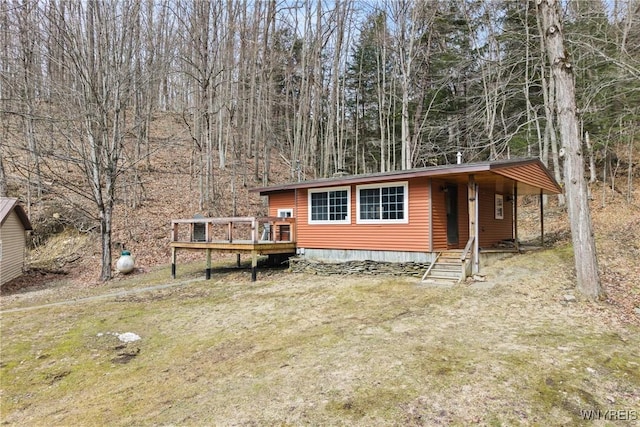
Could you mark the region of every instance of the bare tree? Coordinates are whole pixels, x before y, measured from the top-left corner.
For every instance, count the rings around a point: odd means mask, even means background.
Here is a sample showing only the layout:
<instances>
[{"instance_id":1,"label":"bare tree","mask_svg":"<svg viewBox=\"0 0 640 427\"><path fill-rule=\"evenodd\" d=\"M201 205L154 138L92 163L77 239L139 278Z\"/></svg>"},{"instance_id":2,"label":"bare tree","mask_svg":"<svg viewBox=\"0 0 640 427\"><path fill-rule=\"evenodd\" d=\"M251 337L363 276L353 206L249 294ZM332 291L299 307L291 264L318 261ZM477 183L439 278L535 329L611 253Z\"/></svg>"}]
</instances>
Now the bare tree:
<instances>
[{"instance_id":1,"label":"bare tree","mask_svg":"<svg viewBox=\"0 0 640 427\"><path fill-rule=\"evenodd\" d=\"M61 101L60 106L66 109L68 119L60 129L61 134L65 136L70 147L71 163L77 167L86 180L83 184L57 175L62 184L75 193L91 199L96 207L100 226L102 257L101 280L111 279L112 250L111 245L113 211L116 200L116 181L123 171L122 160L126 134L132 130L127 127L126 107L131 103L136 72L134 54L140 47L137 29L140 4L134 0L105 2L90 0L82 3L69 4L64 16L58 17L60 41L66 46L65 52L75 77L72 85L57 88ZM56 8L58 12L64 9Z\"/></svg>"},{"instance_id":2,"label":"bare tree","mask_svg":"<svg viewBox=\"0 0 640 427\"><path fill-rule=\"evenodd\" d=\"M36 129L36 93L41 88L39 70L40 66L39 49L40 44L38 40L40 33L37 28L38 12L37 3L24 1L20 6L15 9L15 15L19 37L21 73L21 83L20 88L22 109L20 113L23 123L24 138L27 143L26 148L29 154L28 181L35 184L36 197L40 198L42 194L40 149ZM31 197L31 185L29 185L27 194ZM26 204L31 205L31 200Z\"/></svg>"},{"instance_id":3,"label":"bare tree","mask_svg":"<svg viewBox=\"0 0 640 427\"><path fill-rule=\"evenodd\" d=\"M558 123L564 154L564 184L572 235L578 290L587 297L597 299L602 293L599 277L596 249L592 226L584 168L583 149L579 132L576 109L575 86L572 64L566 54L558 4L557 0L537 0L538 16L541 21L547 55L556 84L556 100Z\"/></svg>"},{"instance_id":4,"label":"bare tree","mask_svg":"<svg viewBox=\"0 0 640 427\"><path fill-rule=\"evenodd\" d=\"M10 80L11 71L9 58L10 46L11 42L8 29L9 27L9 5L8 0L0 0L0 26L5 30L0 32L0 132L0 197L5 197L8 195L7 176L5 169L4 159L6 154L4 149L7 144L9 131L8 127L9 113L12 108L11 102L12 94L12 90Z\"/></svg>"},{"instance_id":5,"label":"bare tree","mask_svg":"<svg viewBox=\"0 0 640 427\"><path fill-rule=\"evenodd\" d=\"M344 1L336 1L334 10L332 12L333 20L336 26L329 29L334 35L332 46L333 51L332 58L332 64L330 73L329 90L327 110L327 127L324 141L325 147L324 176L328 175L332 159L333 161L333 171L339 171L345 168L345 158L344 154L345 150L343 137L341 132L342 124L341 112L344 104L340 95L343 91L343 83L340 79L344 69L343 65L343 49L345 36L348 36L349 31L346 27L350 12L350 2Z\"/></svg>"},{"instance_id":6,"label":"bare tree","mask_svg":"<svg viewBox=\"0 0 640 427\"><path fill-rule=\"evenodd\" d=\"M396 42L400 81L401 99L401 169L410 169L412 165L409 104L410 100L412 83L411 76L414 70L414 61L417 49L416 44L418 40L418 14L420 10L419 6L407 0L401 0L393 2L392 11L392 17L394 21L398 26Z\"/></svg>"}]
</instances>

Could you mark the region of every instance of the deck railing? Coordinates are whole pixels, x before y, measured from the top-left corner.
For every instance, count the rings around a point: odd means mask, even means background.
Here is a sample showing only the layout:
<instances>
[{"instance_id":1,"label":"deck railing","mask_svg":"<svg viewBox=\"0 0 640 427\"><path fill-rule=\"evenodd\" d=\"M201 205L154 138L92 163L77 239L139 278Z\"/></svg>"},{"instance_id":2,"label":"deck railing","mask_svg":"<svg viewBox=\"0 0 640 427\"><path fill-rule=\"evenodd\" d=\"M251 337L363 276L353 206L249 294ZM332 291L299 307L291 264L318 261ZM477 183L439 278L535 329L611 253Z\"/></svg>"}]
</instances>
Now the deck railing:
<instances>
[{"instance_id":1,"label":"deck railing","mask_svg":"<svg viewBox=\"0 0 640 427\"><path fill-rule=\"evenodd\" d=\"M230 243L239 242L250 242L254 243L265 242L295 242L295 218L271 217L228 217L224 218L200 218L178 219L172 220L171 242L226 242ZM187 226L189 230L185 230L182 226Z\"/></svg>"}]
</instances>

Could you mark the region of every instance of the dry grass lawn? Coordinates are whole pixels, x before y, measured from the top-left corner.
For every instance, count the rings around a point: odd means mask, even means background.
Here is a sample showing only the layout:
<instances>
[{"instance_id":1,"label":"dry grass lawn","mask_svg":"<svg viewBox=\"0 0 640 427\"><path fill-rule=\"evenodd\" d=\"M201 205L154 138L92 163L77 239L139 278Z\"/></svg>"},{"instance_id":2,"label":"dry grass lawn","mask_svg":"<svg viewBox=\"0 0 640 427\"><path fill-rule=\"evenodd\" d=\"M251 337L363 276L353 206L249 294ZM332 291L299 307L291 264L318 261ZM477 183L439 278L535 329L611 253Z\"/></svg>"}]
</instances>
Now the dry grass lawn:
<instances>
[{"instance_id":1,"label":"dry grass lawn","mask_svg":"<svg viewBox=\"0 0 640 427\"><path fill-rule=\"evenodd\" d=\"M197 280L174 286L133 293L118 293L170 282L166 268L97 288L84 289L83 297L106 293L110 296L33 309L14 310L53 303L69 297L63 286L2 297L1 401L3 425L343 425L577 425L605 425L605 421L582 421L581 410L614 410L640 417L640 328L617 321L608 303L566 302L565 295L574 293L570 249L565 247L509 258L485 270L490 280L478 287L465 284L448 289L419 285L415 279L307 276L281 272L259 274L259 281L251 284L247 271L216 273L211 281ZM125 344L108 332L135 332L142 340ZM613 424L634 425L638 421L609 421ZM191 277L189 271L178 276Z\"/></svg>"}]
</instances>

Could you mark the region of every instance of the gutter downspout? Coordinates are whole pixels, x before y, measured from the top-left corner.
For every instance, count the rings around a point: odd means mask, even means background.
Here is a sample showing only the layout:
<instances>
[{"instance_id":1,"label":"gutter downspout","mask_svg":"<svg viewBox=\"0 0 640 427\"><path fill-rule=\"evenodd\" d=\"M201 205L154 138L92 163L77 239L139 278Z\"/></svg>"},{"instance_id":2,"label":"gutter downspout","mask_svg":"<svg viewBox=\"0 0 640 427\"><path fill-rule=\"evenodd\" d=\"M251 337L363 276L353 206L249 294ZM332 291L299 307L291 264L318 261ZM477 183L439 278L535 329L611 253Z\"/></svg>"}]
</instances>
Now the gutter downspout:
<instances>
[{"instance_id":1,"label":"gutter downspout","mask_svg":"<svg viewBox=\"0 0 640 427\"><path fill-rule=\"evenodd\" d=\"M518 233L518 201L517 182L514 181L513 193L513 197L512 201L513 205L513 227L514 231L513 232L515 248L518 253L520 252L519 238Z\"/></svg>"},{"instance_id":2,"label":"gutter downspout","mask_svg":"<svg viewBox=\"0 0 640 427\"><path fill-rule=\"evenodd\" d=\"M297 256L298 248L298 230L299 226L298 213L298 190L296 187L294 190L294 217L296 222L295 225L294 230L295 228L295 233L294 237L296 244L296 254Z\"/></svg>"},{"instance_id":3,"label":"gutter downspout","mask_svg":"<svg viewBox=\"0 0 640 427\"><path fill-rule=\"evenodd\" d=\"M540 190L539 202L540 204L540 232L541 246L544 247L544 193L542 187Z\"/></svg>"},{"instance_id":4,"label":"gutter downspout","mask_svg":"<svg viewBox=\"0 0 640 427\"><path fill-rule=\"evenodd\" d=\"M433 185L431 177L429 180L429 184L428 188L429 192L428 203L428 215L429 227L428 234L429 232L428 239L428 251L433 253L433 196L434 198L433 191Z\"/></svg>"}]
</instances>

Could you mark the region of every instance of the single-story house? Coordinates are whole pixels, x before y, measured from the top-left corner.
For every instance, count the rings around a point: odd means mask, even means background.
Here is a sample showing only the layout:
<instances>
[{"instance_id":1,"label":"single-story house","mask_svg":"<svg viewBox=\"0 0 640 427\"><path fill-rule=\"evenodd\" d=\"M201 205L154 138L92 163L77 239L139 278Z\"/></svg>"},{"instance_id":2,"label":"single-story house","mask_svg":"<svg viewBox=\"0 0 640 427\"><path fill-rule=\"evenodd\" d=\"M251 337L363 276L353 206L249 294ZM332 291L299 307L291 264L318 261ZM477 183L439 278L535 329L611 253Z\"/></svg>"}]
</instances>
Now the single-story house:
<instances>
[{"instance_id":1,"label":"single-story house","mask_svg":"<svg viewBox=\"0 0 640 427\"><path fill-rule=\"evenodd\" d=\"M494 247L505 241L517 241L517 197L524 195L558 194L563 191L540 160L528 158L447 165L389 172L341 176L251 189L268 198L269 216L294 217L296 222L292 240L296 242L297 253L302 257L332 261L367 260L397 262L417 262L434 263L443 252L454 250L470 253L474 272L479 271L479 250Z\"/></svg>"},{"instance_id":2,"label":"single-story house","mask_svg":"<svg viewBox=\"0 0 640 427\"><path fill-rule=\"evenodd\" d=\"M0 198L0 286L19 276L23 273L25 265L26 232L33 229L26 213L16 198Z\"/></svg>"}]
</instances>

